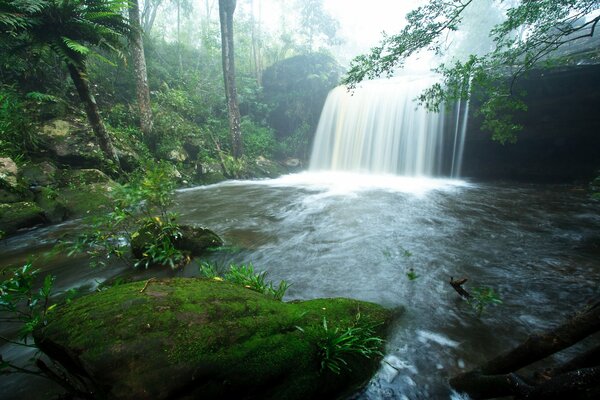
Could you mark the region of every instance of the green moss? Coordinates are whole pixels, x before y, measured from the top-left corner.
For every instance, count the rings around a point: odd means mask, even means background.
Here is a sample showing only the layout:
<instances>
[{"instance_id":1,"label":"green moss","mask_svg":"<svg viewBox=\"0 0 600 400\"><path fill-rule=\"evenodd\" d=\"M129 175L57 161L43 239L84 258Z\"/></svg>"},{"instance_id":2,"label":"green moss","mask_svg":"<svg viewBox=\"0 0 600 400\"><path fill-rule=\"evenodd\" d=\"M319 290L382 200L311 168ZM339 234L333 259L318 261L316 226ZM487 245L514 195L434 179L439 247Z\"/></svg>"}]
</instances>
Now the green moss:
<instances>
[{"instance_id":1,"label":"green moss","mask_svg":"<svg viewBox=\"0 0 600 400\"><path fill-rule=\"evenodd\" d=\"M338 375L321 372L317 345L324 316L331 326L348 327L354 323L358 312L366 322L383 324L389 320L390 312L377 305L348 299L329 299L287 303L276 301L256 292L226 282L198 279L171 279L150 282L143 293L144 281L121 285L102 292L80 298L57 310L44 330L36 332L36 340L42 349L50 342L70 350L98 382L108 383L107 396L119 398L165 398L162 394L185 389L187 395L209 398L229 397L248 398L257 395L261 398L332 398L367 380L373 373L379 361L363 358L349 361L351 370ZM152 381L157 371L174 379Z\"/></svg>"},{"instance_id":2,"label":"green moss","mask_svg":"<svg viewBox=\"0 0 600 400\"><path fill-rule=\"evenodd\" d=\"M66 207L61 198L59 198L58 193L54 190L44 186L37 194L36 192L35 200L38 206L43 209L44 213L50 222L62 222L66 217L68 212Z\"/></svg>"},{"instance_id":3,"label":"green moss","mask_svg":"<svg viewBox=\"0 0 600 400\"><path fill-rule=\"evenodd\" d=\"M0 230L9 233L13 233L19 229L33 226L46 221L43 210L33 202L17 202L19 203L0 204Z\"/></svg>"},{"instance_id":4,"label":"green moss","mask_svg":"<svg viewBox=\"0 0 600 400\"><path fill-rule=\"evenodd\" d=\"M114 183L101 183L78 185L57 189L57 195L68 210L69 217L80 217L90 215L97 215L105 213L109 211L109 207L112 202L110 195L116 184Z\"/></svg>"}]
</instances>

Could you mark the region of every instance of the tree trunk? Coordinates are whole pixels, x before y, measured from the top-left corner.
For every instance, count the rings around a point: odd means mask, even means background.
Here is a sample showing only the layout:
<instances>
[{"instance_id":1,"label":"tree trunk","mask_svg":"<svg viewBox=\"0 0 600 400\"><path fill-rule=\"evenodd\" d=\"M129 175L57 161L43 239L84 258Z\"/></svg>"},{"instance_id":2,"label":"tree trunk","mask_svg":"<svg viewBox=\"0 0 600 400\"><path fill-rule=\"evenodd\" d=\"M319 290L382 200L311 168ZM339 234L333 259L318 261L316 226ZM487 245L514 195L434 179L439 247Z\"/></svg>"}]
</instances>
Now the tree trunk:
<instances>
[{"instance_id":1,"label":"tree trunk","mask_svg":"<svg viewBox=\"0 0 600 400\"><path fill-rule=\"evenodd\" d=\"M183 74L183 66L181 50L180 26L180 22L181 0L177 0L176 2L177 8L177 30L176 32L177 36L176 41L177 39L177 51L179 67L179 71L180 75Z\"/></svg>"},{"instance_id":2,"label":"tree trunk","mask_svg":"<svg viewBox=\"0 0 600 400\"><path fill-rule=\"evenodd\" d=\"M107 159L113 161L118 169L121 168L118 156L100 116L96 102L90 90L86 75L85 70L81 70L71 64L68 64L68 69L71 77L75 85L81 100L84 104L88 120L99 142L99 144Z\"/></svg>"},{"instance_id":3,"label":"tree trunk","mask_svg":"<svg viewBox=\"0 0 600 400\"><path fill-rule=\"evenodd\" d=\"M260 9L261 5L259 0L259 17L257 23L255 19L254 4L254 0L250 0L251 14L250 12L251 20L251 35L253 63L254 69L254 73L256 81L259 86L261 85L261 77L260 46Z\"/></svg>"},{"instance_id":4,"label":"tree trunk","mask_svg":"<svg viewBox=\"0 0 600 400\"><path fill-rule=\"evenodd\" d=\"M549 392L561 393L579 391L583 393L581 398L586 398L588 392L596 387L600 381L600 371L599 362L594 355L598 354L598 349L594 349L557 369L554 376L546 382L541 384L527 382L513 372L518 370L575 344L593 334L600 331L600 301L596 301L565 323L546 333L529 336L527 340L512 350L501 355L487 362L483 365L471 371L461 374L450 379L450 385L459 391L468 393L472 398L481 399L516 395L532 398L547 399Z\"/></svg>"},{"instance_id":5,"label":"tree trunk","mask_svg":"<svg viewBox=\"0 0 600 400\"><path fill-rule=\"evenodd\" d=\"M219 11L221 34L223 72L227 103L229 118L230 132L233 157L237 159L243 155L243 148L241 134L241 128L240 115L235 78L233 31L233 15L236 5L236 0L219 0Z\"/></svg>"},{"instance_id":6,"label":"tree trunk","mask_svg":"<svg viewBox=\"0 0 600 400\"><path fill-rule=\"evenodd\" d=\"M145 141L152 153L156 152L156 139L153 134L153 122L148 82L145 56L143 44L142 31L140 24L139 5L139 0L130 0L129 19L131 28L130 39L130 44L136 80L136 91L138 104L140 115L140 127L144 137Z\"/></svg>"}]
</instances>

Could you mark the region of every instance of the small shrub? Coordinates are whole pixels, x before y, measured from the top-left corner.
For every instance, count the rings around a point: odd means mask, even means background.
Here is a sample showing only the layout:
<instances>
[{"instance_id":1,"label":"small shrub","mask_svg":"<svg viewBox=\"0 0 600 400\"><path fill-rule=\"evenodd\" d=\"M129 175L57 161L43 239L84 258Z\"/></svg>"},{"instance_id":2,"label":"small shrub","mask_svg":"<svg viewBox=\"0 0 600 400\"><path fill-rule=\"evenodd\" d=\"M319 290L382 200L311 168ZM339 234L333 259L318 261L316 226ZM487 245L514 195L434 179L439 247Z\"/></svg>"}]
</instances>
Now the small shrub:
<instances>
[{"instance_id":1,"label":"small shrub","mask_svg":"<svg viewBox=\"0 0 600 400\"><path fill-rule=\"evenodd\" d=\"M176 268L188 262L189 258L174 246L174 241L181 236L176 221L177 215L168 211L174 200L174 185L169 164L153 163L147 165L145 169L134 176L131 182L115 190L113 196L113 208L111 212L94 220L90 230L73 241L62 243L58 250L66 246L69 255L84 252L92 258L93 265L103 265L112 257L122 259L136 266L165 265ZM138 242L141 251L136 262L131 258L130 246Z\"/></svg>"},{"instance_id":2,"label":"small shrub","mask_svg":"<svg viewBox=\"0 0 600 400\"><path fill-rule=\"evenodd\" d=\"M321 334L322 338L318 343L320 358L321 356L321 372L328 370L336 374L340 374L343 369L349 369L347 358L358 355L367 358L378 356L382 356L380 349L384 341L379 337L375 335L375 327L367 324L362 326L358 325L361 316L358 313L355 325L344 329L337 328L333 329L328 326L326 318L323 319Z\"/></svg>"},{"instance_id":3,"label":"small shrub","mask_svg":"<svg viewBox=\"0 0 600 400\"><path fill-rule=\"evenodd\" d=\"M243 133L244 151L247 157L254 159L260 156L270 158L273 156L273 152L276 146L275 138L272 130L266 127L257 125L248 118L242 118L241 127Z\"/></svg>"},{"instance_id":4,"label":"small shrub","mask_svg":"<svg viewBox=\"0 0 600 400\"><path fill-rule=\"evenodd\" d=\"M476 312L479 318L487 308L491 305L495 305L502 304L502 302L498 295L492 288L486 287L472 289L471 293L471 297L468 302Z\"/></svg>"},{"instance_id":5,"label":"small shrub","mask_svg":"<svg viewBox=\"0 0 600 400\"><path fill-rule=\"evenodd\" d=\"M34 290L34 283L38 276L39 270L33 268L32 263L28 263L20 268L4 271L10 274L9 278L0 280L0 321L9 322L17 322L22 324L19 334L19 338L26 344L29 336L38 325L46 322L46 314L56 306L50 304L50 297L54 283L55 277L51 275L46 275L40 289Z\"/></svg>"},{"instance_id":6,"label":"small shrub","mask_svg":"<svg viewBox=\"0 0 600 400\"><path fill-rule=\"evenodd\" d=\"M277 300L282 300L287 290L291 285L284 280L280 281L279 285L275 287L272 282L266 280L267 271L255 272L252 264L244 265L239 265L231 264L229 269L222 277L218 274L217 269L213 264L202 262L199 267L201 276L211 279L221 278L221 279L232 283L241 285L245 287L272 297Z\"/></svg>"},{"instance_id":7,"label":"small shrub","mask_svg":"<svg viewBox=\"0 0 600 400\"><path fill-rule=\"evenodd\" d=\"M412 281L415 280L419 277L415 272L413 268L410 268L406 274L407 278Z\"/></svg>"}]
</instances>

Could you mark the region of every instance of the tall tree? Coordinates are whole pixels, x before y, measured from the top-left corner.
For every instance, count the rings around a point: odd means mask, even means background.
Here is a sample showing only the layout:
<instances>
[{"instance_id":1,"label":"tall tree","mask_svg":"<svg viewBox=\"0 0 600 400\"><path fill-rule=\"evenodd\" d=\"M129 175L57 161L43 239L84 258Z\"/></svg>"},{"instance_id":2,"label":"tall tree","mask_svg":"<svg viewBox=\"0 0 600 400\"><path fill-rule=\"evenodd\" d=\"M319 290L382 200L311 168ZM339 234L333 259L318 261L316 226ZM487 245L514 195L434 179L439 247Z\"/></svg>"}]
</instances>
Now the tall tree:
<instances>
[{"instance_id":1,"label":"tall tree","mask_svg":"<svg viewBox=\"0 0 600 400\"><path fill-rule=\"evenodd\" d=\"M320 42L329 45L334 45L340 43L336 35L339 28L339 22L326 11L323 5L323 0L296 0L296 6L299 10L300 14L300 33L304 41L304 45L307 51L311 52L315 50L315 44Z\"/></svg>"},{"instance_id":2,"label":"tall tree","mask_svg":"<svg viewBox=\"0 0 600 400\"><path fill-rule=\"evenodd\" d=\"M136 91L138 104L140 115L140 126L146 143L153 153L156 149L156 139L153 135L153 122L147 74L146 63L143 42L143 34L140 22L139 0L129 0L129 20L131 29L129 37L130 39L130 47L133 61L136 80Z\"/></svg>"},{"instance_id":3,"label":"tall tree","mask_svg":"<svg viewBox=\"0 0 600 400\"><path fill-rule=\"evenodd\" d=\"M236 0L219 0L219 12L221 32L222 54L222 64L224 81L228 111L232 152L233 157L237 159L243 155L243 149L241 127L241 120L238 101L235 72L233 33L233 16L236 6Z\"/></svg>"},{"instance_id":4,"label":"tall tree","mask_svg":"<svg viewBox=\"0 0 600 400\"><path fill-rule=\"evenodd\" d=\"M259 86L261 83L262 66L261 45L261 25L262 7L261 0L258 0L258 18L255 17L254 0L250 0L251 31L252 53L253 62L255 78Z\"/></svg>"},{"instance_id":5,"label":"tall tree","mask_svg":"<svg viewBox=\"0 0 600 400\"><path fill-rule=\"evenodd\" d=\"M154 25L156 18L157 12L161 5L163 0L144 0L143 5L141 16L143 32L149 36Z\"/></svg>"},{"instance_id":6,"label":"tall tree","mask_svg":"<svg viewBox=\"0 0 600 400\"><path fill-rule=\"evenodd\" d=\"M495 25L489 32L494 48L484 54L473 54L466 59L455 59L436 68L442 77L442 81L428 89L418 98L429 109L438 110L443 103L449 104L455 100L468 98L471 93L476 94L481 105L479 111L483 118L482 128L492 132L492 138L503 143L516 141L516 134L522 127L513 121L513 113L526 110L522 91L516 90L515 83L526 72L557 61L557 50L568 44L581 43L598 35L596 29L600 22L600 0L501 0L506 16L505 20ZM372 48L370 53L354 58L344 82L352 88L364 79L389 75L402 66L408 57L424 49L432 49L439 53L443 52L445 41L449 33L458 30L465 13L477 2L473 0L432 0L406 15L407 24L398 34L384 37L379 46Z\"/></svg>"},{"instance_id":7,"label":"tall tree","mask_svg":"<svg viewBox=\"0 0 600 400\"><path fill-rule=\"evenodd\" d=\"M109 62L98 54L94 53L89 46L95 46L120 54L121 37L129 32L129 27L121 13L126 6L126 0L6 0L0 3L0 30L12 36L15 49L49 48L57 54L65 63L85 109L90 124L105 156L119 167L119 159L110 137L101 119L98 107L90 88L87 73L87 61L90 54ZM10 23L12 17L19 23Z\"/></svg>"}]
</instances>

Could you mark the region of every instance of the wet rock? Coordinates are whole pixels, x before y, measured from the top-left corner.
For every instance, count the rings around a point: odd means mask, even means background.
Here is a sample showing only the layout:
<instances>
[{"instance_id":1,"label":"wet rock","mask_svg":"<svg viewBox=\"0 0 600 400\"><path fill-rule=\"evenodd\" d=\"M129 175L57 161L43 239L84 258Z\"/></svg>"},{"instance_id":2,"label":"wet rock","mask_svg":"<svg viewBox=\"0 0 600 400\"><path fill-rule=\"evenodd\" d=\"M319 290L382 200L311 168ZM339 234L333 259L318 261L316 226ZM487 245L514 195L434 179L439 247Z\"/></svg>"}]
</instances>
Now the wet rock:
<instances>
[{"instance_id":1,"label":"wet rock","mask_svg":"<svg viewBox=\"0 0 600 400\"><path fill-rule=\"evenodd\" d=\"M30 187L43 186L41 187L49 186L55 183L57 178L57 172L58 170L55 165L48 161L44 161L40 163L36 163L28 162L21 170L20 175L24 184Z\"/></svg>"},{"instance_id":2,"label":"wet rock","mask_svg":"<svg viewBox=\"0 0 600 400\"><path fill-rule=\"evenodd\" d=\"M38 206L43 209L45 217L49 222L54 223L62 222L68 217L69 213L68 207L64 203L62 199L57 191L48 187L41 187L39 191L36 191L35 197L35 201Z\"/></svg>"},{"instance_id":3,"label":"wet rock","mask_svg":"<svg viewBox=\"0 0 600 400\"><path fill-rule=\"evenodd\" d=\"M32 227L47 222L44 212L38 205L33 202L16 202L18 203L0 204L0 230L8 234L13 233L20 229Z\"/></svg>"},{"instance_id":4,"label":"wet rock","mask_svg":"<svg viewBox=\"0 0 600 400\"><path fill-rule=\"evenodd\" d=\"M189 256L194 257L201 255L207 251L207 249L222 246L224 241L214 232L206 228L187 225L179 225L179 230L182 237L175 239L174 237L172 242L175 248L187 253ZM153 219L147 223L144 227L137 232L131 243L132 254L138 259L142 259L146 249L152 241L158 234L159 227Z\"/></svg>"},{"instance_id":5,"label":"wet rock","mask_svg":"<svg viewBox=\"0 0 600 400\"><path fill-rule=\"evenodd\" d=\"M371 378L380 360L361 357L345 357L349 367L337 375L321 368L322 353L318 346L324 339L323 319L331 329L345 329L356 324L356 314L360 312L361 322L380 326L378 334L382 335L390 319L390 312L375 304L347 299L319 299L302 302L284 303L238 285L212 280L179 278L124 284L77 299L53 311L47 324L35 331L34 338L38 347L86 383L94 398L136 399L285 399L338 398L353 392Z\"/></svg>"},{"instance_id":6,"label":"wet rock","mask_svg":"<svg viewBox=\"0 0 600 400\"><path fill-rule=\"evenodd\" d=\"M215 233L209 229L202 227L198 227L187 225L180 225L180 231L182 235L181 238L176 239L174 243L175 247L183 251L189 252L191 256L198 256L204 253L207 249L223 246L223 240Z\"/></svg>"},{"instance_id":7,"label":"wet rock","mask_svg":"<svg viewBox=\"0 0 600 400\"><path fill-rule=\"evenodd\" d=\"M220 182L227 180L227 179L223 173L221 166L217 163L211 163L209 164L203 164L199 170L199 177L200 181L204 184L212 184Z\"/></svg>"},{"instance_id":8,"label":"wet rock","mask_svg":"<svg viewBox=\"0 0 600 400\"><path fill-rule=\"evenodd\" d=\"M17 175L18 177L19 170L15 162L10 158L0 158L0 186L9 189L16 190L18 186Z\"/></svg>"},{"instance_id":9,"label":"wet rock","mask_svg":"<svg viewBox=\"0 0 600 400\"><path fill-rule=\"evenodd\" d=\"M301 161L299 159L295 158L286 158L288 159L284 160L284 165L289 168L300 168L302 165Z\"/></svg>"},{"instance_id":10,"label":"wet rock","mask_svg":"<svg viewBox=\"0 0 600 400\"><path fill-rule=\"evenodd\" d=\"M99 215L107 212L111 209L112 201L111 194L118 184L112 181L104 183L80 184L75 184L57 189L57 198L67 209L67 214L69 218L74 218L83 217L91 215Z\"/></svg>"},{"instance_id":11,"label":"wet rock","mask_svg":"<svg viewBox=\"0 0 600 400\"><path fill-rule=\"evenodd\" d=\"M262 156L255 159L253 165L251 165L249 173L254 177L262 178L265 177L270 178L274 178L281 175L283 171L282 167L277 163Z\"/></svg>"},{"instance_id":12,"label":"wet rock","mask_svg":"<svg viewBox=\"0 0 600 400\"><path fill-rule=\"evenodd\" d=\"M186 153L184 149L175 149L170 151L167 155L167 159L170 161L175 162L184 162L189 159L189 157L187 153Z\"/></svg>"},{"instance_id":13,"label":"wet rock","mask_svg":"<svg viewBox=\"0 0 600 400\"><path fill-rule=\"evenodd\" d=\"M49 155L52 159L75 166L88 167L97 167L103 165L103 155L99 146L97 145L95 137L90 127L83 122L55 119L42 126L40 132L40 136L42 147Z\"/></svg>"},{"instance_id":14,"label":"wet rock","mask_svg":"<svg viewBox=\"0 0 600 400\"><path fill-rule=\"evenodd\" d=\"M61 180L61 185L64 186L99 184L97 183L103 184L114 183L111 178L101 171L97 169L74 169L72 170L66 170L62 173Z\"/></svg>"}]
</instances>

